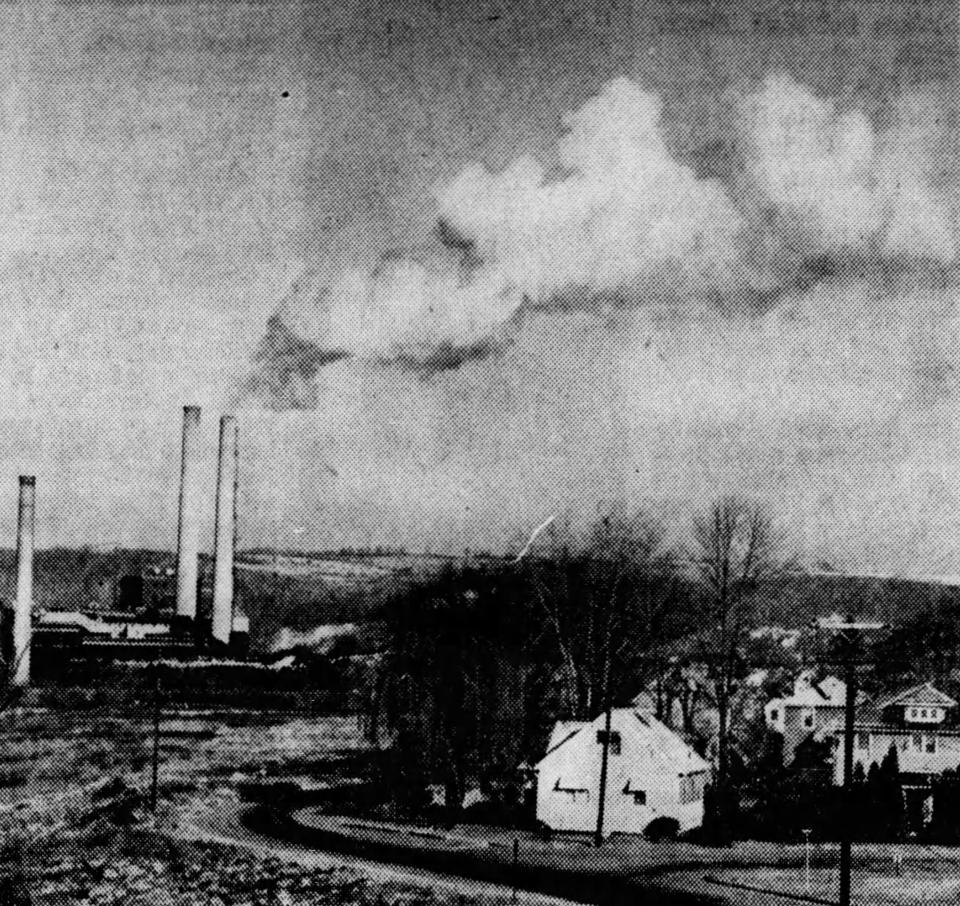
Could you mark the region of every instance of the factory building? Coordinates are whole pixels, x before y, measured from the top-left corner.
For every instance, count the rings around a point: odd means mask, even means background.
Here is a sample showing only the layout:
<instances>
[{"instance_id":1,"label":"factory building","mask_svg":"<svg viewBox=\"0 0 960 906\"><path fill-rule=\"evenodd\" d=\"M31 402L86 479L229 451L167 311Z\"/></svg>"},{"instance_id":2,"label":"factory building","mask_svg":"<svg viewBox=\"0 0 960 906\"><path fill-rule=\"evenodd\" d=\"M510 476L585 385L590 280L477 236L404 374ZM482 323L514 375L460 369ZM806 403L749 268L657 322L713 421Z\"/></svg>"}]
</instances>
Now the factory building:
<instances>
[{"instance_id":1,"label":"factory building","mask_svg":"<svg viewBox=\"0 0 960 906\"><path fill-rule=\"evenodd\" d=\"M249 641L249 621L234 605L234 571L238 469L238 435L236 417L227 414L221 418L217 486L211 614L201 614L198 604L202 578L200 550L202 456L199 406L185 406L183 419L176 568L156 564L139 572L109 578L107 596L101 587L95 600L69 610L40 610L35 606L33 587L34 570L35 478L21 476L17 541L17 584L13 609L5 614L2 626L4 638L3 652L11 683L21 686L29 684L33 672L47 674L76 659L133 660L246 657Z\"/></svg>"}]
</instances>

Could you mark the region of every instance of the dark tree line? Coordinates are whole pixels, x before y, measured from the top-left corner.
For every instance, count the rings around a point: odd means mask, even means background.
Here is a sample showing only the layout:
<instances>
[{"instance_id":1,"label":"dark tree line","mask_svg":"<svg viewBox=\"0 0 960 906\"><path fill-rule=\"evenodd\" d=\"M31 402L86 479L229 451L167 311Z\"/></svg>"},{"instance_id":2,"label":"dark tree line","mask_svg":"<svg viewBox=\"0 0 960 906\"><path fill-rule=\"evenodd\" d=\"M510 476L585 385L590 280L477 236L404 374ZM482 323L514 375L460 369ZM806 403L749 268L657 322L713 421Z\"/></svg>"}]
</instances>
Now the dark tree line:
<instances>
[{"instance_id":1,"label":"dark tree line","mask_svg":"<svg viewBox=\"0 0 960 906\"><path fill-rule=\"evenodd\" d=\"M802 840L804 830L809 830L813 840L832 840L836 838L836 828L851 815L854 839L860 842L894 842L904 839L906 832L906 811L897 750L892 746L880 762L873 762L866 771L862 763L856 763L853 778L852 802L848 802L843 788L832 783L831 743L810 739L797 748L795 760L785 768L776 757L760 758L752 791L754 804L741 820L741 832L755 838L798 842Z\"/></svg>"},{"instance_id":2,"label":"dark tree line","mask_svg":"<svg viewBox=\"0 0 960 906\"><path fill-rule=\"evenodd\" d=\"M658 712L678 679L679 664L666 661L665 643L684 636L696 639L690 658L706 665L705 681L719 716L715 796L721 816L727 788L733 699L745 667L741 646L760 584L776 570L779 541L762 509L732 498L720 501L695 523L690 548L679 553L667 546L663 527L642 515L610 514L579 536L567 526L554 524L522 558L479 565L461 564L411 584L384 608L387 648L371 688L367 730L389 752L392 786L439 784L449 807L458 808L469 784L508 784L518 764L535 762L542 754L547 732L556 719L591 720L608 707L625 705L652 676L655 681ZM717 822L718 836L728 833L724 821ZM414 811L423 797L404 805Z\"/></svg>"},{"instance_id":3,"label":"dark tree line","mask_svg":"<svg viewBox=\"0 0 960 906\"><path fill-rule=\"evenodd\" d=\"M852 812L854 838L862 841L891 842L903 839L906 829L906 818L904 798L900 775L899 760L896 747L892 745L880 763L873 762L865 774L862 763L857 763L854 773Z\"/></svg>"},{"instance_id":4,"label":"dark tree line","mask_svg":"<svg viewBox=\"0 0 960 906\"><path fill-rule=\"evenodd\" d=\"M437 577L413 585L387 609L387 634L391 646L381 666L371 714L370 736L392 738L395 759L409 784L422 786L427 780L443 784L446 803L461 803L469 780L507 771L519 762L537 719L530 700L537 694L539 677L532 675L529 647L539 644L529 609L523 607L516 574L487 568L447 566Z\"/></svg>"}]
</instances>

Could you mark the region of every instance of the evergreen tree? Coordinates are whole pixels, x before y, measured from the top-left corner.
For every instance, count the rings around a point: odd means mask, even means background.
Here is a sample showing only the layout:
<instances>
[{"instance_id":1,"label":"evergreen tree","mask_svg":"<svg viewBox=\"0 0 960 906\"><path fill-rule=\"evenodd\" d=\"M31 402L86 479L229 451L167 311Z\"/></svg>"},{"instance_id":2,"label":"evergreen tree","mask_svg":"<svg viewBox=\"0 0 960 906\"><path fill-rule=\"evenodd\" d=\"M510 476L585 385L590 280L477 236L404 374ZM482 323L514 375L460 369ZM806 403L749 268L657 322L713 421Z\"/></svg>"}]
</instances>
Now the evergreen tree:
<instances>
[{"instance_id":1,"label":"evergreen tree","mask_svg":"<svg viewBox=\"0 0 960 906\"><path fill-rule=\"evenodd\" d=\"M896 745L892 744L883 759L878 773L879 791L878 809L880 813L880 820L878 828L886 841L896 841L902 839L906 824L905 805L900 774L898 753Z\"/></svg>"},{"instance_id":2,"label":"evergreen tree","mask_svg":"<svg viewBox=\"0 0 960 906\"><path fill-rule=\"evenodd\" d=\"M960 842L960 768L954 770L946 769L933 783L933 816L928 832L929 839L937 843L954 844Z\"/></svg>"},{"instance_id":3,"label":"evergreen tree","mask_svg":"<svg viewBox=\"0 0 960 906\"><path fill-rule=\"evenodd\" d=\"M872 786L869 781L862 762L857 761L854 766L849 804L847 804L844 795L840 791L840 800L850 811L851 832L855 840L863 840L869 837L873 822L872 807ZM876 764L871 764L871 773L875 774Z\"/></svg>"}]
</instances>

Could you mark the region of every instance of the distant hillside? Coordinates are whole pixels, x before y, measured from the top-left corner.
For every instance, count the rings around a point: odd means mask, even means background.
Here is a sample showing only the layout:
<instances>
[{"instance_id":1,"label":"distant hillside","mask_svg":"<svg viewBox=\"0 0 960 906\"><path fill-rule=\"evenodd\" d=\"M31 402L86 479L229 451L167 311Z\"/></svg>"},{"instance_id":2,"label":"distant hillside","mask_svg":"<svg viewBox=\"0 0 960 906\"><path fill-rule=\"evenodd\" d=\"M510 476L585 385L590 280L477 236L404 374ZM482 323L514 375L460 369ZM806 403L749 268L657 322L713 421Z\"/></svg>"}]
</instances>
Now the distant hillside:
<instances>
[{"instance_id":1,"label":"distant hillside","mask_svg":"<svg viewBox=\"0 0 960 906\"><path fill-rule=\"evenodd\" d=\"M281 627L304 631L324 623L362 623L374 618L385 601L406 583L424 577L455 561L452 557L387 551L332 553L258 549L239 552L237 564L237 602L250 617L254 643L265 647ZM944 584L888 578L818 575L792 575L768 584L759 596L755 623L797 628L818 616L848 612L898 623L927 608L956 609L960 603L960 588ZM119 549L52 549L37 551L35 583L37 605L52 609L71 609L91 606L110 607L116 605L119 576L130 573L158 574L150 582L157 594L172 594L175 557L171 552ZM10 600L15 587L15 555L13 550L0 550L0 599ZM205 555L200 559L203 577L200 606L202 613L209 607L212 561Z\"/></svg>"},{"instance_id":2,"label":"distant hillside","mask_svg":"<svg viewBox=\"0 0 960 906\"><path fill-rule=\"evenodd\" d=\"M236 596L238 607L250 616L253 645L264 648L283 626L303 631L324 623L365 622L400 584L438 569L448 561L443 557L389 554L315 554L291 551L253 551L241 551L237 557ZM127 574L147 574L147 598L173 603L175 554L163 551L116 549L51 549L37 551L35 559L35 599L39 608L58 610L119 607L123 605L118 579ZM15 591L15 551L0 548L0 601L11 601ZM212 589L212 557L201 555L201 586L199 606L202 615L209 612Z\"/></svg>"}]
</instances>

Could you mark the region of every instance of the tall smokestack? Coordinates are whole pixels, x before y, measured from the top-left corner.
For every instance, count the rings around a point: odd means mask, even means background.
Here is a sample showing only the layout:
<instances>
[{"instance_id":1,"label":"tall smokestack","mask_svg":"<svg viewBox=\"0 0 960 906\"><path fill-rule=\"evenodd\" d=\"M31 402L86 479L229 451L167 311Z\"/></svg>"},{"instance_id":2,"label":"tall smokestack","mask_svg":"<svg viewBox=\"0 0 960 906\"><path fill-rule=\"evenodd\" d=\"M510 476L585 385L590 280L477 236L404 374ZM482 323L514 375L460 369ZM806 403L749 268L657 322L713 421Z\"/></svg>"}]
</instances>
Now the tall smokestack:
<instances>
[{"instance_id":1,"label":"tall smokestack","mask_svg":"<svg viewBox=\"0 0 960 906\"><path fill-rule=\"evenodd\" d=\"M236 506L238 475L238 436L236 416L224 415L220 422L219 457L217 486L212 634L214 639L226 645L230 642L233 620L235 534L236 530Z\"/></svg>"},{"instance_id":2,"label":"tall smokestack","mask_svg":"<svg viewBox=\"0 0 960 906\"><path fill-rule=\"evenodd\" d=\"M35 478L31 476L20 476L17 546L17 582L13 632L13 664L12 685L25 686L30 682L30 649L32 629L34 538L35 515Z\"/></svg>"},{"instance_id":3,"label":"tall smokestack","mask_svg":"<svg viewBox=\"0 0 960 906\"><path fill-rule=\"evenodd\" d=\"M178 540L176 617L195 619L197 608L199 527L199 506L200 408L196 406L185 406L183 412L182 456Z\"/></svg>"}]
</instances>

